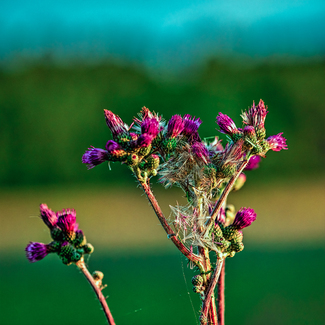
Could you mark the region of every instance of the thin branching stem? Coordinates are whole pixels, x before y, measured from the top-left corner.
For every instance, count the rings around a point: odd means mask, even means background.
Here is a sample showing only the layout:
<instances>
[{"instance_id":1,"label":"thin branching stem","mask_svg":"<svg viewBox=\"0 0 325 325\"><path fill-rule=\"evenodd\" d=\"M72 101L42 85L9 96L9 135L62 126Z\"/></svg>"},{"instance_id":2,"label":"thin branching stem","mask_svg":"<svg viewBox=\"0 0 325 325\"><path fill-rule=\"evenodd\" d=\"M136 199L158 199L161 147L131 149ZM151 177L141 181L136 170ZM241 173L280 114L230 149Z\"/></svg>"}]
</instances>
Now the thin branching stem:
<instances>
[{"instance_id":1,"label":"thin branching stem","mask_svg":"<svg viewBox=\"0 0 325 325\"><path fill-rule=\"evenodd\" d=\"M200 264L202 265L203 259L199 256L190 251L181 241L177 236L173 230L168 223L152 191L150 186L149 181L145 182L138 181L140 185L144 191L155 213L164 229L166 231L167 235L184 256L194 263L201 269Z\"/></svg>"},{"instance_id":2,"label":"thin branching stem","mask_svg":"<svg viewBox=\"0 0 325 325\"><path fill-rule=\"evenodd\" d=\"M210 279L208 287L206 291L205 292L205 298L203 303L201 315L201 319L206 319L209 309L210 309L211 299L213 295L215 287L217 283L222 267L224 260L225 259L218 259L213 273ZM214 323L213 325L217 324L218 323Z\"/></svg>"},{"instance_id":3,"label":"thin branching stem","mask_svg":"<svg viewBox=\"0 0 325 325\"><path fill-rule=\"evenodd\" d=\"M76 261L76 266L79 268L86 278L93 289L102 307L102 309L106 317L107 321L109 325L115 325L114 319L108 306L105 298L100 287L97 286L95 281L90 273L87 268L85 264L83 259L82 259L77 262Z\"/></svg>"},{"instance_id":4,"label":"thin branching stem","mask_svg":"<svg viewBox=\"0 0 325 325\"><path fill-rule=\"evenodd\" d=\"M248 162L248 160L244 160L241 164L238 170L235 175L231 177L229 181L218 200L215 205L210 217L210 218L206 224L206 231L209 231L210 227L214 224L215 220L229 193L231 191L234 184L236 180L246 166Z\"/></svg>"},{"instance_id":5,"label":"thin branching stem","mask_svg":"<svg viewBox=\"0 0 325 325\"><path fill-rule=\"evenodd\" d=\"M220 274L218 281L218 317L219 325L224 325L225 323L225 315L224 317L225 309L225 297L224 293L225 285L225 261L224 261Z\"/></svg>"}]
</instances>

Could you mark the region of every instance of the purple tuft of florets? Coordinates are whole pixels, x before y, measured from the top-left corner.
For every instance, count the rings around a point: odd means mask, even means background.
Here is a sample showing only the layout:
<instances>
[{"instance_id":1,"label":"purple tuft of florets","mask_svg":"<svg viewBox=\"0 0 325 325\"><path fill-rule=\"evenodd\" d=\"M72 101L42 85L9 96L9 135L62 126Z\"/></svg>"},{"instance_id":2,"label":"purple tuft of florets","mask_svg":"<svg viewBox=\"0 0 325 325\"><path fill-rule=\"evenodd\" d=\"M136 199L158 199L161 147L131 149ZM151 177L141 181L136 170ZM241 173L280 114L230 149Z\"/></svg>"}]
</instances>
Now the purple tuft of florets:
<instances>
[{"instance_id":1,"label":"purple tuft of florets","mask_svg":"<svg viewBox=\"0 0 325 325\"><path fill-rule=\"evenodd\" d=\"M40 211L41 215L40 216L45 224L51 229L53 229L55 226L57 222L57 216L55 212L54 213L51 209L50 210L46 204L41 204L40 207Z\"/></svg>"},{"instance_id":2,"label":"purple tuft of florets","mask_svg":"<svg viewBox=\"0 0 325 325\"><path fill-rule=\"evenodd\" d=\"M47 256L49 252L48 245L42 243L36 242L30 242L25 249L27 259L31 262L35 262L40 260Z\"/></svg>"},{"instance_id":3,"label":"purple tuft of florets","mask_svg":"<svg viewBox=\"0 0 325 325\"><path fill-rule=\"evenodd\" d=\"M261 161L261 157L257 155L253 156L249 159L249 161L247 165L246 164L245 170L250 170L257 169L259 166L259 162Z\"/></svg>"},{"instance_id":4,"label":"purple tuft of florets","mask_svg":"<svg viewBox=\"0 0 325 325\"><path fill-rule=\"evenodd\" d=\"M197 158L207 164L209 157L209 153L204 143L200 142L194 142L196 143L192 144L192 151Z\"/></svg>"},{"instance_id":5,"label":"purple tuft of florets","mask_svg":"<svg viewBox=\"0 0 325 325\"><path fill-rule=\"evenodd\" d=\"M246 125L248 126L245 126L243 131L245 136L251 137L251 138L255 136L256 136L254 127L252 126Z\"/></svg>"},{"instance_id":6,"label":"purple tuft of florets","mask_svg":"<svg viewBox=\"0 0 325 325\"><path fill-rule=\"evenodd\" d=\"M136 143L137 147L148 147L152 142L154 138L154 137L150 135L145 133L146 134L141 134L137 140Z\"/></svg>"},{"instance_id":7,"label":"purple tuft of florets","mask_svg":"<svg viewBox=\"0 0 325 325\"><path fill-rule=\"evenodd\" d=\"M104 112L107 125L111 131L114 138L120 135L128 132L128 125L124 123L120 117L112 112L108 110L104 109Z\"/></svg>"},{"instance_id":8,"label":"purple tuft of florets","mask_svg":"<svg viewBox=\"0 0 325 325\"><path fill-rule=\"evenodd\" d=\"M110 140L106 143L105 148L107 150L108 154L114 154L114 151L122 149L122 148L118 143L113 140Z\"/></svg>"},{"instance_id":9,"label":"purple tuft of florets","mask_svg":"<svg viewBox=\"0 0 325 325\"><path fill-rule=\"evenodd\" d=\"M279 133L279 134L272 136L271 136L266 140L271 150L275 151L279 151L283 149L285 150L289 149L287 148L286 139L281 135L284 133Z\"/></svg>"},{"instance_id":10,"label":"purple tuft of florets","mask_svg":"<svg viewBox=\"0 0 325 325\"><path fill-rule=\"evenodd\" d=\"M102 163L107 160L108 160L108 152L105 150L98 148L91 147L86 151L82 157L82 163L83 163L87 164L87 168L90 169Z\"/></svg>"},{"instance_id":11,"label":"purple tuft of florets","mask_svg":"<svg viewBox=\"0 0 325 325\"><path fill-rule=\"evenodd\" d=\"M154 138L158 135L159 131L159 121L154 117L146 117L141 123L141 133L143 134L147 134L153 137Z\"/></svg>"},{"instance_id":12,"label":"purple tuft of florets","mask_svg":"<svg viewBox=\"0 0 325 325\"><path fill-rule=\"evenodd\" d=\"M253 106L246 112L244 112L240 115L243 119L243 123L247 125L250 125L258 129L264 129L264 125L267 114L268 113L267 108L264 103L262 99L261 99L257 107L253 101Z\"/></svg>"},{"instance_id":13,"label":"purple tuft of florets","mask_svg":"<svg viewBox=\"0 0 325 325\"><path fill-rule=\"evenodd\" d=\"M251 225L252 222L256 220L256 214L254 210L250 208L241 208L237 213L236 215L233 223L232 226L238 230L240 230Z\"/></svg>"},{"instance_id":14,"label":"purple tuft of florets","mask_svg":"<svg viewBox=\"0 0 325 325\"><path fill-rule=\"evenodd\" d=\"M169 121L168 123L167 132L167 137L171 138L175 138L176 137L183 131L184 127L184 122L181 116L179 115L173 115Z\"/></svg>"},{"instance_id":15,"label":"purple tuft of florets","mask_svg":"<svg viewBox=\"0 0 325 325\"><path fill-rule=\"evenodd\" d=\"M231 135L240 133L240 132L237 128L233 120L228 116L220 112L219 111L219 115L216 117L217 121L216 121L221 130L218 130L222 133L227 134L231 136Z\"/></svg>"},{"instance_id":16,"label":"purple tuft of florets","mask_svg":"<svg viewBox=\"0 0 325 325\"><path fill-rule=\"evenodd\" d=\"M58 211L57 213L58 219L57 225L64 233L68 234L72 232L74 232L78 230L78 225L76 222L76 213L74 209L63 209L62 211Z\"/></svg>"},{"instance_id":17,"label":"purple tuft of florets","mask_svg":"<svg viewBox=\"0 0 325 325\"><path fill-rule=\"evenodd\" d=\"M183 119L184 124L184 128L182 132L183 135L187 136L190 140L195 141L200 141L200 138L198 134L198 129L202 122L199 117L197 120L194 116L192 120L192 118L191 115L187 114L186 114Z\"/></svg>"}]
</instances>

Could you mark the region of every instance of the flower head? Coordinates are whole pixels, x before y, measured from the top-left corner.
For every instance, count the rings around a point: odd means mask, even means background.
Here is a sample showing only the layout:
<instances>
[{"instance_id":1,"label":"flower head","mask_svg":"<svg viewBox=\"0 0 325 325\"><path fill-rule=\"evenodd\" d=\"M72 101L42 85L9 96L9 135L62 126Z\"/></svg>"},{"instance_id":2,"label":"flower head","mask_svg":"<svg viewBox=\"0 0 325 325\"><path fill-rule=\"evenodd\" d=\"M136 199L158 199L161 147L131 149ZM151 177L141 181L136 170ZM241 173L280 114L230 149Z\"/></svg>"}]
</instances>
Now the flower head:
<instances>
[{"instance_id":1,"label":"flower head","mask_svg":"<svg viewBox=\"0 0 325 325\"><path fill-rule=\"evenodd\" d=\"M173 115L169 121L168 123L167 132L167 137L171 138L175 138L176 137L183 131L184 127L184 122L181 116L179 115Z\"/></svg>"},{"instance_id":2,"label":"flower head","mask_svg":"<svg viewBox=\"0 0 325 325\"><path fill-rule=\"evenodd\" d=\"M65 234L69 234L78 230L78 225L76 222L76 213L74 209L63 209L62 211L58 211L57 214L58 219L57 224L57 225Z\"/></svg>"},{"instance_id":3,"label":"flower head","mask_svg":"<svg viewBox=\"0 0 325 325\"><path fill-rule=\"evenodd\" d=\"M256 220L256 214L254 210L250 208L241 208L237 213L233 222L232 227L237 228L235 229L240 230L251 225L252 222Z\"/></svg>"},{"instance_id":4,"label":"flower head","mask_svg":"<svg viewBox=\"0 0 325 325\"><path fill-rule=\"evenodd\" d=\"M257 155L253 156L249 159L249 161L247 165L246 164L245 170L250 170L257 169L259 166L259 162L261 161L261 157Z\"/></svg>"},{"instance_id":5,"label":"flower head","mask_svg":"<svg viewBox=\"0 0 325 325\"><path fill-rule=\"evenodd\" d=\"M37 242L30 242L25 249L27 259L31 262L35 262L40 260L47 256L49 252L49 245Z\"/></svg>"},{"instance_id":6,"label":"flower head","mask_svg":"<svg viewBox=\"0 0 325 325\"><path fill-rule=\"evenodd\" d=\"M83 163L87 164L87 168L90 169L102 163L107 160L108 160L108 152L105 150L98 148L91 147L86 151L82 157L82 163Z\"/></svg>"},{"instance_id":7,"label":"flower head","mask_svg":"<svg viewBox=\"0 0 325 325\"><path fill-rule=\"evenodd\" d=\"M232 135L241 133L236 126L233 120L228 116L220 112L218 116L216 117L218 126L220 127L220 132L232 136Z\"/></svg>"},{"instance_id":8,"label":"flower head","mask_svg":"<svg viewBox=\"0 0 325 325\"><path fill-rule=\"evenodd\" d=\"M41 204L40 207L40 211L41 215L40 216L46 225L51 229L55 227L57 222L57 216L55 212L54 213L51 209L50 210L46 204Z\"/></svg>"},{"instance_id":9,"label":"flower head","mask_svg":"<svg viewBox=\"0 0 325 325\"><path fill-rule=\"evenodd\" d=\"M106 143L105 148L106 149L108 154L113 154L118 150L122 150L122 148L118 143L113 140L110 140Z\"/></svg>"},{"instance_id":10,"label":"flower head","mask_svg":"<svg viewBox=\"0 0 325 325\"><path fill-rule=\"evenodd\" d=\"M244 124L252 126L255 128L257 133L263 137L264 136L265 136L264 130L265 131L264 125L267 114L268 113L267 108L264 103L262 99L256 107L254 102L253 101L253 105L247 112L243 112L241 115Z\"/></svg>"},{"instance_id":11,"label":"flower head","mask_svg":"<svg viewBox=\"0 0 325 325\"><path fill-rule=\"evenodd\" d=\"M195 141L200 141L200 138L198 134L198 129L202 122L199 118L197 119L196 120L194 116L192 120L192 118L191 115L187 114L186 114L183 119L184 123L184 128L182 132L183 135L187 136L190 140Z\"/></svg>"},{"instance_id":12,"label":"flower head","mask_svg":"<svg viewBox=\"0 0 325 325\"><path fill-rule=\"evenodd\" d=\"M159 129L159 121L154 117L146 117L141 123L141 133L150 135L153 138L155 138L158 134L160 130Z\"/></svg>"},{"instance_id":13,"label":"flower head","mask_svg":"<svg viewBox=\"0 0 325 325\"><path fill-rule=\"evenodd\" d=\"M194 142L196 143L192 144L192 151L197 158L202 161L206 164L208 163L209 157L209 153L204 143L200 142Z\"/></svg>"},{"instance_id":14,"label":"flower head","mask_svg":"<svg viewBox=\"0 0 325 325\"><path fill-rule=\"evenodd\" d=\"M120 135L128 132L128 125L123 122L121 118L117 115L108 110L104 109L104 112L107 125L110 129L114 138Z\"/></svg>"},{"instance_id":15,"label":"flower head","mask_svg":"<svg viewBox=\"0 0 325 325\"><path fill-rule=\"evenodd\" d=\"M285 150L289 149L287 148L286 139L281 135L284 133L279 133L279 134L272 136L271 136L266 140L271 150L275 151L279 151L283 149Z\"/></svg>"}]
</instances>

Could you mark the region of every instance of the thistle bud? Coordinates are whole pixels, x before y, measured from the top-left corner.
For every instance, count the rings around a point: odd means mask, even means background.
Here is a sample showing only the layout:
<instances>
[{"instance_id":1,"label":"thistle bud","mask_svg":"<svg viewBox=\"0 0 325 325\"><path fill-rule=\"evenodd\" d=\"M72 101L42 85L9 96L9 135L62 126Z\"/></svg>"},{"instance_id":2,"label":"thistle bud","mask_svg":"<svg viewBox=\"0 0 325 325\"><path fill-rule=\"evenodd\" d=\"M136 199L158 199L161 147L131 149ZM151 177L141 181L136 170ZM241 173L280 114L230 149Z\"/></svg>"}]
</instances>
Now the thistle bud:
<instances>
[{"instance_id":1,"label":"thistle bud","mask_svg":"<svg viewBox=\"0 0 325 325\"><path fill-rule=\"evenodd\" d=\"M193 276L191 281L194 286L201 286L203 283L203 279L201 275L197 275Z\"/></svg>"},{"instance_id":2,"label":"thistle bud","mask_svg":"<svg viewBox=\"0 0 325 325\"><path fill-rule=\"evenodd\" d=\"M152 154L151 156L147 158L147 167L149 170L153 170L158 168L159 166L160 160L158 155Z\"/></svg>"},{"instance_id":3,"label":"thistle bud","mask_svg":"<svg viewBox=\"0 0 325 325\"><path fill-rule=\"evenodd\" d=\"M140 160L138 155L134 153L130 154L127 157L127 162L126 162L128 166L135 166L139 163L139 159Z\"/></svg>"},{"instance_id":4,"label":"thistle bud","mask_svg":"<svg viewBox=\"0 0 325 325\"><path fill-rule=\"evenodd\" d=\"M89 254L93 253L94 249L93 245L89 243L87 243L87 244L83 246L83 247L85 254Z\"/></svg>"},{"instance_id":5,"label":"thistle bud","mask_svg":"<svg viewBox=\"0 0 325 325\"><path fill-rule=\"evenodd\" d=\"M246 175L243 173L241 173L236 180L233 186L232 191L237 191L243 187L246 181Z\"/></svg>"},{"instance_id":6,"label":"thistle bud","mask_svg":"<svg viewBox=\"0 0 325 325\"><path fill-rule=\"evenodd\" d=\"M86 238L82 230L77 230L75 234L75 238L73 242L73 243L76 248L84 246L86 243Z\"/></svg>"},{"instance_id":7,"label":"thistle bud","mask_svg":"<svg viewBox=\"0 0 325 325\"><path fill-rule=\"evenodd\" d=\"M193 286L193 291L196 293L200 293L202 291L202 287L200 286Z\"/></svg>"},{"instance_id":8,"label":"thistle bud","mask_svg":"<svg viewBox=\"0 0 325 325\"><path fill-rule=\"evenodd\" d=\"M93 279L96 280L102 280L104 276L104 274L102 272L98 271L94 271L92 274Z\"/></svg>"}]
</instances>

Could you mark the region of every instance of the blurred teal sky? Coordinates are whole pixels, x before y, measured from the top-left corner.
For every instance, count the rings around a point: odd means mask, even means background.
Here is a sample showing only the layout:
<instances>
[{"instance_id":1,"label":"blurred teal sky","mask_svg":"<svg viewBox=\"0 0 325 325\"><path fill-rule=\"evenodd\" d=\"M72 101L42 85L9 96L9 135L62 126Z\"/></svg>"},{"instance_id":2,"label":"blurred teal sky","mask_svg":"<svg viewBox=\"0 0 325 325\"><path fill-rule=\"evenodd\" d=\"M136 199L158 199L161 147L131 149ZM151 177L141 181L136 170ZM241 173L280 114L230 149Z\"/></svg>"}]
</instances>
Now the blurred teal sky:
<instances>
[{"instance_id":1,"label":"blurred teal sky","mask_svg":"<svg viewBox=\"0 0 325 325\"><path fill-rule=\"evenodd\" d=\"M57 61L77 58L93 60L104 58L112 58L139 62L149 67L175 70L204 61L207 57L214 56L226 57L239 55L255 59L272 55L283 57L287 55L302 58L319 56L323 57L325 53L325 2L320 0L251 0L247 1L235 0L223 0L213 1L191 0L166 1L128 0L121 1L101 0L93 1L5 0L0 3L0 60L5 66L11 58L29 57L36 58L47 56Z\"/></svg>"}]
</instances>

